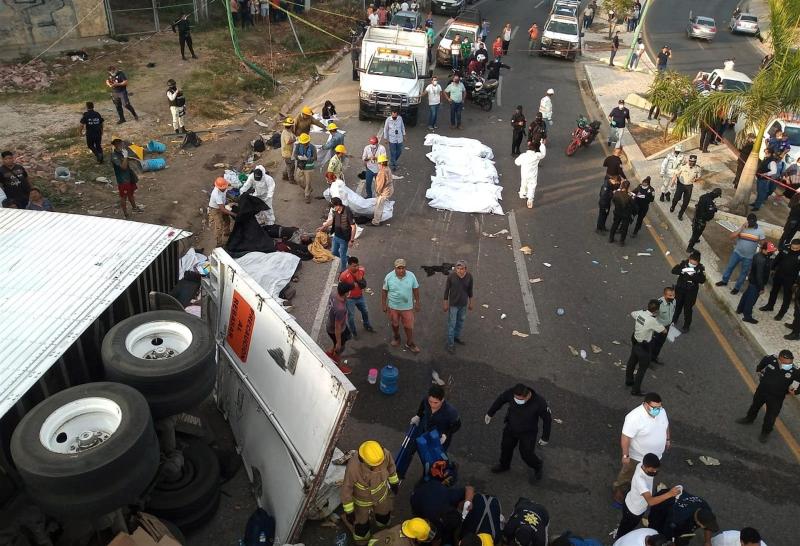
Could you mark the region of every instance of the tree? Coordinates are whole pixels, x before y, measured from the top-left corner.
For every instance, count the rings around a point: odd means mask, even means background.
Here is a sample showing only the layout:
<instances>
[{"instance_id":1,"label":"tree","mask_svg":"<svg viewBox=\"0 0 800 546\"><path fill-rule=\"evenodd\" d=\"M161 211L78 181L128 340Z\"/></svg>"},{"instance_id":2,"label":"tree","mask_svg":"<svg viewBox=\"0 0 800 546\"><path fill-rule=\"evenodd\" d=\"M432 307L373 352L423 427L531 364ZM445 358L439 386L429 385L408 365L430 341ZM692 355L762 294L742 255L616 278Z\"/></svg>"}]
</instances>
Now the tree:
<instances>
[{"instance_id":1,"label":"tree","mask_svg":"<svg viewBox=\"0 0 800 546\"><path fill-rule=\"evenodd\" d=\"M647 96L652 105L656 106L660 111L673 114L682 112L686 105L696 99L697 93L690 77L673 71L658 72L651 84ZM672 120L669 120L664 129L664 141L668 138L669 127Z\"/></svg>"},{"instance_id":2,"label":"tree","mask_svg":"<svg viewBox=\"0 0 800 546\"><path fill-rule=\"evenodd\" d=\"M613 35L613 32L618 22L624 19L625 15L633 8L634 0L602 0L602 12L598 11L595 15L598 16L602 14L605 19L609 11L614 11L615 15L609 25L609 31L608 38L611 39Z\"/></svg>"},{"instance_id":3,"label":"tree","mask_svg":"<svg viewBox=\"0 0 800 546\"><path fill-rule=\"evenodd\" d=\"M774 57L768 68L762 70L754 77L752 86L746 90L736 90L721 92L713 92L707 96L698 96L688 104L676 121L675 133L684 136L698 129L704 124L713 125L720 113L726 113L729 118L743 120L746 128L736 137L741 141L749 132L756 135L754 151L746 162L735 194L730 204L732 210L746 211L746 206L750 199L759 161L758 150L765 134L769 120L780 112L800 112L800 56L792 48L800 26L800 0L769 0L771 23L768 40L771 44Z\"/></svg>"}]
</instances>

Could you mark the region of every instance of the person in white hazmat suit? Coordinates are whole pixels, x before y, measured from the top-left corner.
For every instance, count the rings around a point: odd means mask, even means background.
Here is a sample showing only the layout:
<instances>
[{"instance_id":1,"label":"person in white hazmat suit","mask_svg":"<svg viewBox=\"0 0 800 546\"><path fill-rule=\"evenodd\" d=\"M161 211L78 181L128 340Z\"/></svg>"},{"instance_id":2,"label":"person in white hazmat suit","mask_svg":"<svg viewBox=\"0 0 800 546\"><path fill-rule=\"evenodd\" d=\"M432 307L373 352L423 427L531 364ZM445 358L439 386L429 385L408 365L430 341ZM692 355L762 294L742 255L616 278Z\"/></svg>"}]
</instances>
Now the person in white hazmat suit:
<instances>
[{"instance_id":1,"label":"person in white hazmat suit","mask_svg":"<svg viewBox=\"0 0 800 546\"><path fill-rule=\"evenodd\" d=\"M263 166L257 165L253 170L245 182L240 189L240 194L244 194L252 188L254 196L262 200L270 209L260 212L255 216L260 225L272 225L276 223L273 207L273 199L275 188L275 181L267 172Z\"/></svg>"},{"instance_id":2,"label":"person in white hazmat suit","mask_svg":"<svg viewBox=\"0 0 800 546\"><path fill-rule=\"evenodd\" d=\"M535 141L529 144L529 149L515 159L515 164L521 167L521 180L520 184L519 197L527 200L527 208L533 208L533 202L538 179L539 162L546 156L546 147L544 141Z\"/></svg>"}]
</instances>

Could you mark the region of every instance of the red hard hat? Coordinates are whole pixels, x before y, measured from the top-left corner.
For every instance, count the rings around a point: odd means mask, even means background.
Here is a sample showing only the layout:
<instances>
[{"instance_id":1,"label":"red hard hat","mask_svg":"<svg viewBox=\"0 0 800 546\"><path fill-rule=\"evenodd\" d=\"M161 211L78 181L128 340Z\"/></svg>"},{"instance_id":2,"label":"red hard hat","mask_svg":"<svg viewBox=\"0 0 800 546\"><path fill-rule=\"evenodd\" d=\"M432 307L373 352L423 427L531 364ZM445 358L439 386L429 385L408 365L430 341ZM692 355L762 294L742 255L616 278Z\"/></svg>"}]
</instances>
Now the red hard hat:
<instances>
[{"instance_id":1,"label":"red hard hat","mask_svg":"<svg viewBox=\"0 0 800 546\"><path fill-rule=\"evenodd\" d=\"M370 144L374 145L378 143L378 139L377 136L373 136L375 135L371 136L369 140Z\"/></svg>"}]
</instances>

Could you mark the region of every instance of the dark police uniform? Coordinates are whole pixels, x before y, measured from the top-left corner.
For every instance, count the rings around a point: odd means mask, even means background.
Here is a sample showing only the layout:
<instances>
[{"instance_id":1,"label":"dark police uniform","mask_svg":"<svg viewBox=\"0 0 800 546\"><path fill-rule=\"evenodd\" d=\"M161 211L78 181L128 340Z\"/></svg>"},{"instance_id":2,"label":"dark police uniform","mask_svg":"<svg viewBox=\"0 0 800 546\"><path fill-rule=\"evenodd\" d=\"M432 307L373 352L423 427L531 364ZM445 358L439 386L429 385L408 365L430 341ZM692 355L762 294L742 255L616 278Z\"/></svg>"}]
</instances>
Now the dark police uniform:
<instances>
[{"instance_id":1,"label":"dark police uniform","mask_svg":"<svg viewBox=\"0 0 800 546\"><path fill-rule=\"evenodd\" d=\"M676 546L686 546L694 537L682 535L693 535L699 526L695 517L697 511L703 509L711 511L709 504L702 498L684 490L680 497L671 499L651 507L648 520L650 528L673 540ZM655 495L656 496L666 493L668 489L659 489Z\"/></svg>"},{"instance_id":2,"label":"dark police uniform","mask_svg":"<svg viewBox=\"0 0 800 546\"><path fill-rule=\"evenodd\" d=\"M672 274L679 275L675 285L676 297L676 306L673 321L673 323L677 325L681 312L685 312L684 321L684 329L689 329L691 325L693 314L693 307L695 304L700 284L705 283L706 279L704 267L701 262L692 267L687 258L672 268Z\"/></svg>"},{"instance_id":3,"label":"dark police uniform","mask_svg":"<svg viewBox=\"0 0 800 546\"><path fill-rule=\"evenodd\" d=\"M598 217L596 227L596 232L603 232L607 231L606 224L615 190L619 187L619 184L612 182L608 175L606 176L601 186L598 198Z\"/></svg>"},{"instance_id":4,"label":"dark police uniform","mask_svg":"<svg viewBox=\"0 0 800 546\"><path fill-rule=\"evenodd\" d=\"M85 126L85 133L87 146L97 159L98 163L102 163L104 158L102 147L103 117L93 109L85 111L79 123Z\"/></svg>"},{"instance_id":5,"label":"dark police uniform","mask_svg":"<svg viewBox=\"0 0 800 546\"><path fill-rule=\"evenodd\" d=\"M542 441L549 441L551 431L552 419L550 409L545 399L531 388L527 387L532 393L530 399L524 404L517 404L514 400L513 389L508 389L497 398L486 413L491 418L505 404L509 405L504 421L505 425L502 436L499 466L503 469L509 469L514 449L518 443L520 455L525 463L536 471L537 477L541 475L543 464L542 460L535 454L535 450L538 433L538 421L542 419Z\"/></svg>"},{"instance_id":6,"label":"dark police uniform","mask_svg":"<svg viewBox=\"0 0 800 546\"><path fill-rule=\"evenodd\" d=\"M631 236L635 238L642 226L643 221L649 210L650 203L654 202L654 197L655 191L651 184L645 187L640 184L634 191L634 205L637 218L635 226Z\"/></svg>"},{"instance_id":7,"label":"dark police uniform","mask_svg":"<svg viewBox=\"0 0 800 546\"><path fill-rule=\"evenodd\" d=\"M192 58L197 58L193 49L193 44L191 34L191 28L189 20L181 18L179 19L171 25L173 31L178 33L180 49L182 58L186 61L185 52L185 47L188 46Z\"/></svg>"},{"instance_id":8,"label":"dark police uniform","mask_svg":"<svg viewBox=\"0 0 800 546\"><path fill-rule=\"evenodd\" d=\"M111 87L111 97L119 117L119 123L122 123L126 121L124 116L123 107L131 112L131 113L137 121L138 117L133 106L130 102L126 84L126 87ZM127 80L127 76L122 71L118 70L108 79L112 83L120 83Z\"/></svg>"},{"instance_id":9,"label":"dark police uniform","mask_svg":"<svg viewBox=\"0 0 800 546\"><path fill-rule=\"evenodd\" d=\"M545 507L526 498L520 497L517 502L512 513L503 530L505 544L520 546L547 546L547 529L549 522L549 514Z\"/></svg>"},{"instance_id":10,"label":"dark police uniform","mask_svg":"<svg viewBox=\"0 0 800 546\"><path fill-rule=\"evenodd\" d=\"M762 427L762 434L767 435L773 430L775 421L779 414L787 394L797 395L800 381L800 371L793 364L791 370L783 370L776 355L768 355L763 358L755 369L761 378L746 416L742 421L753 422L762 406L766 404L766 412ZM789 389L795 390L792 394Z\"/></svg>"},{"instance_id":11,"label":"dark police uniform","mask_svg":"<svg viewBox=\"0 0 800 546\"><path fill-rule=\"evenodd\" d=\"M620 244L624 245L628 230L634 211L634 199L626 189L620 189L615 191L612 198L612 202L614 206L613 219L609 235L609 242L614 242L616 233L619 231L620 235Z\"/></svg>"},{"instance_id":12,"label":"dark police uniform","mask_svg":"<svg viewBox=\"0 0 800 546\"><path fill-rule=\"evenodd\" d=\"M792 298L792 288L800 273L800 251L793 251L788 247L783 247L774 261L773 266L774 271L772 288L770 292L768 303L759 310L763 311L772 311L777 300L779 292L783 291L783 297L781 306L775 320L781 320L784 314L788 311Z\"/></svg>"},{"instance_id":13,"label":"dark police uniform","mask_svg":"<svg viewBox=\"0 0 800 546\"><path fill-rule=\"evenodd\" d=\"M520 154L520 146L525 135L526 119L523 113L518 110L512 115L511 122L513 130L512 150L512 154Z\"/></svg>"},{"instance_id":14,"label":"dark police uniform","mask_svg":"<svg viewBox=\"0 0 800 546\"><path fill-rule=\"evenodd\" d=\"M19 209L25 209L28 204L31 187L28 180L28 175L24 167L18 164L14 164L10 169L4 165L0 165L0 182L8 200L13 201Z\"/></svg>"},{"instance_id":15,"label":"dark police uniform","mask_svg":"<svg viewBox=\"0 0 800 546\"><path fill-rule=\"evenodd\" d=\"M699 199L695 209L695 213L692 224L692 233L687 248L688 253L694 251L694 245L698 243L703 232L706 227L707 223L713 219L718 209L714 201L715 198L719 197L719 193L712 190L702 195Z\"/></svg>"}]
</instances>

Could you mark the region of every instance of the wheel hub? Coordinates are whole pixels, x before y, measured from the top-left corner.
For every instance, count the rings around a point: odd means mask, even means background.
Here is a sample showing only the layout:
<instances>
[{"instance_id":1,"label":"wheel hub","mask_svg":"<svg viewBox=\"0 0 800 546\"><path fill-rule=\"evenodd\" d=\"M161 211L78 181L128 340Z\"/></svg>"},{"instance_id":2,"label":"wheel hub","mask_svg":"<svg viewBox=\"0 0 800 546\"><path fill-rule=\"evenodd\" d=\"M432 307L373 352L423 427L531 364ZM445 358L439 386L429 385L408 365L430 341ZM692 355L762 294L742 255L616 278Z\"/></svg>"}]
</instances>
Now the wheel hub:
<instances>
[{"instance_id":1,"label":"wheel hub","mask_svg":"<svg viewBox=\"0 0 800 546\"><path fill-rule=\"evenodd\" d=\"M158 346L144 354L143 358L147 360L168 359L180 354L179 350L169 347ZM151 341L155 345L157 345L156 340Z\"/></svg>"},{"instance_id":2,"label":"wheel hub","mask_svg":"<svg viewBox=\"0 0 800 546\"><path fill-rule=\"evenodd\" d=\"M69 452L76 453L88 450L99 445L108 439L110 436L107 432L97 431L85 431L78 436L68 447Z\"/></svg>"}]
</instances>

